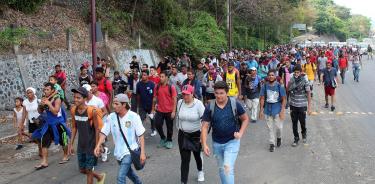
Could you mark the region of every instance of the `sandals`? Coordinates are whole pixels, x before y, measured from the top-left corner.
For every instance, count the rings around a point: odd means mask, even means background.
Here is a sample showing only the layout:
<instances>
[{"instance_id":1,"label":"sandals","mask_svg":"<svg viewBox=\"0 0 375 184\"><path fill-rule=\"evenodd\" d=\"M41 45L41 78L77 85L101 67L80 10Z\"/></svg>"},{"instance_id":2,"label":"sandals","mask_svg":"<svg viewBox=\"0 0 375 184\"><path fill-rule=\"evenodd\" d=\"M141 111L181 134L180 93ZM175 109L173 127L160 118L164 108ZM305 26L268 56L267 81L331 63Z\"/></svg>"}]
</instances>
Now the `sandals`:
<instances>
[{"instance_id":1,"label":"sandals","mask_svg":"<svg viewBox=\"0 0 375 184\"><path fill-rule=\"evenodd\" d=\"M69 158L65 160L64 159L59 162L59 164L64 164L68 162L69 162L70 159Z\"/></svg>"},{"instance_id":2,"label":"sandals","mask_svg":"<svg viewBox=\"0 0 375 184\"><path fill-rule=\"evenodd\" d=\"M41 170L48 167L48 165L37 165L39 166L35 166L35 170Z\"/></svg>"}]
</instances>

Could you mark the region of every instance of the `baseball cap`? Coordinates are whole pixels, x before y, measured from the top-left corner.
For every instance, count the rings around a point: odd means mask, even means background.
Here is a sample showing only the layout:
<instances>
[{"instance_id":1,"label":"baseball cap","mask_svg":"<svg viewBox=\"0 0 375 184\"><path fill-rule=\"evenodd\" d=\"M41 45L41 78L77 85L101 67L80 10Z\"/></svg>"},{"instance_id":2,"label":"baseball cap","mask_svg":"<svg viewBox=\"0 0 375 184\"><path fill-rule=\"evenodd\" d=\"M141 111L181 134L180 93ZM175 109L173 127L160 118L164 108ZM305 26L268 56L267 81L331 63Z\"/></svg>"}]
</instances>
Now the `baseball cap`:
<instances>
[{"instance_id":1,"label":"baseball cap","mask_svg":"<svg viewBox=\"0 0 375 184\"><path fill-rule=\"evenodd\" d=\"M256 67L251 67L250 70L257 70Z\"/></svg>"},{"instance_id":2,"label":"baseball cap","mask_svg":"<svg viewBox=\"0 0 375 184\"><path fill-rule=\"evenodd\" d=\"M88 96L88 92L84 87L80 87L76 89L72 89L71 92L75 93L79 93L80 94L84 97L87 97Z\"/></svg>"},{"instance_id":3,"label":"baseball cap","mask_svg":"<svg viewBox=\"0 0 375 184\"><path fill-rule=\"evenodd\" d=\"M121 93L121 94L116 95L114 99L120 102L122 102L129 103L129 99L127 95Z\"/></svg>"},{"instance_id":4,"label":"baseball cap","mask_svg":"<svg viewBox=\"0 0 375 184\"><path fill-rule=\"evenodd\" d=\"M190 85L186 85L184 86L183 86L182 90L182 94L186 94L190 95L194 93L194 87Z\"/></svg>"},{"instance_id":5,"label":"baseball cap","mask_svg":"<svg viewBox=\"0 0 375 184\"><path fill-rule=\"evenodd\" d=\"M85 88L88 92L91 91L92 87L91 89L91 85L87 84L85 84L81 87Z\"/></svg>"}]
</instances>

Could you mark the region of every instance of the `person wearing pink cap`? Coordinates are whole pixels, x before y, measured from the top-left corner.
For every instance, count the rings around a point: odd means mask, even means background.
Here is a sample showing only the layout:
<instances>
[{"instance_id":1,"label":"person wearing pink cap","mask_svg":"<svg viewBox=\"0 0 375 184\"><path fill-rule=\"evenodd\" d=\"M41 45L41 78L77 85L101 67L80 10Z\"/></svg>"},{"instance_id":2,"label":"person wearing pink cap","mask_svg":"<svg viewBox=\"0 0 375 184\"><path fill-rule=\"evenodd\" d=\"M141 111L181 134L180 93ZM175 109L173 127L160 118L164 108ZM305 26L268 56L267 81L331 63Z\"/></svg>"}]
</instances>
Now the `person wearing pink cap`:
<instances>
[{"instance_id":1,"label":"person wearing pink cap","mask_svg":"<svg viewBox=\"0 0 375 184\"><path fill-rule=\"evenodd\" d=\"M202 102L194 97L194 87L190 85L184 85L182 91L183 99L179 100L177 106L176 118L176 122L178 130L178 140L179 150L181 158L181 183L187 183L189 174L189 169L191 153L193 153L196 162L198 173L198 182L204 182L203 161L201 151L202 146L200 142L201 126L201 118L204 114L205 108Z\"/></svg>"}]
</instances>

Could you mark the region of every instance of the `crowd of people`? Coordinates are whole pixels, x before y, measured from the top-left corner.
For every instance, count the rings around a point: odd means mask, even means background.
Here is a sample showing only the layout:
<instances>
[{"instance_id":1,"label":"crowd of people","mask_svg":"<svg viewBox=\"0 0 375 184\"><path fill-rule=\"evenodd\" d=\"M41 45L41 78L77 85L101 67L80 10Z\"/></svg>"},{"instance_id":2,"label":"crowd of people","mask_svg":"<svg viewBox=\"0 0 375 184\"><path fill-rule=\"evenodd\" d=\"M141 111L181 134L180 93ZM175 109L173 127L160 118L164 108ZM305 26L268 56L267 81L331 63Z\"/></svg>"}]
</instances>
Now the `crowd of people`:
<instances>
[{"instance_id":1,"label":"crowd of people","mask_svg":"<svg viewBox=\"0 0 375 184\"><path fill-rule=\"evenodd\" d=\"M177 141L181 162L181 183L188 183L190 158L193 153L197 167L197 181L204 181L203 154L208 156L213 154L217 160L221 183L228 184L234 183L234 174L235 162L240 149L240 141L246 132L249 122L256 123L259 119L265 121L268 129L269 151L273 152L282 145L282 133L286 110L290 109L294 141L291 146L295 147L299 145L300 137L298 128L300 124L302 143L307 143L306 115L311 113L313 92L320 89L313 85L323 86L325 97L325 108L335 111L335 93L340 81L345 85L346 73L351 65L353 69L354 80L358 83L362 64L360 55L356 50L349 47L307 47L301 48L290 45L279 45L264 51L242 49L222 50L219 56L209 55L196 62L185 53L180 57L165 57L156 67L140 63L135 55L124 73L115 70L113 78L107 60L98 58L97 67L93 69L88 62L84 62L80 68L79 85L72 90L73 98L68 100L66 95L67 77L60 65L55 65L55 72L44 85L42 98L38 99L36 89L32 87L26 88L26 98L19 97L15 99L14 124L18 129L18 144L16 149L22 149L22 137L26 136L38 146L41 162L34 168L38 170L48 168L48 148L52 143L62 145L63 156L59 164L67 163L71 155L77 154L79 171L87 176L87 183L92 184L95 178L98 183L104 183L106 175L93 170L99 157L105 162L110 151L106 144L108 135L112 134L114 145L114 155L119 165L117 183L121 184L126 183L126 176L135 184L143 183L132 166L137 170L142 169L146 161L147 142L144 137L146 130L145 126L149 122L149 132L151 137L160 136L159 148L173 149L174 126L178 131ZM212 146L207 143L208 135L212 130ZM68 122L67 113L71 114L71 122ZM75 138L78 137L76 149L74 147ZM166 134L163 128L166 123ZM29 131L24 131L27 125ZM69 105L69 100L74 102Z\"/></svg>"}]
</instances>

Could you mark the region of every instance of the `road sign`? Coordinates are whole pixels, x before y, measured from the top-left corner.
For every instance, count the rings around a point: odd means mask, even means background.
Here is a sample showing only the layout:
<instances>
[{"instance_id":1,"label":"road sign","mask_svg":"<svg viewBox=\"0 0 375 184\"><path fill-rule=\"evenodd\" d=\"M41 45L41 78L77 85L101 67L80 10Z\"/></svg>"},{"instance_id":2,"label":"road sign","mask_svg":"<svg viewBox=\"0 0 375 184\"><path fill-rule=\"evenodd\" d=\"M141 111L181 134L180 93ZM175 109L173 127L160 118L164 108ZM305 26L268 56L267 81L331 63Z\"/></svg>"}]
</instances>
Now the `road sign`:
<instances>
[{"instance_id":1,"label":"road sign","mask_svg":"<svg viewBox=\"0 0 375 184\"><path fill-rule=\"evenodd\" d=\"M298 29L300 31L306 31L307 30L306 25L307 24L296 24L298 23L292 25L292 29Z\"/></svg>"}]
</instances>

